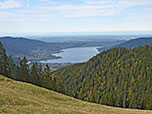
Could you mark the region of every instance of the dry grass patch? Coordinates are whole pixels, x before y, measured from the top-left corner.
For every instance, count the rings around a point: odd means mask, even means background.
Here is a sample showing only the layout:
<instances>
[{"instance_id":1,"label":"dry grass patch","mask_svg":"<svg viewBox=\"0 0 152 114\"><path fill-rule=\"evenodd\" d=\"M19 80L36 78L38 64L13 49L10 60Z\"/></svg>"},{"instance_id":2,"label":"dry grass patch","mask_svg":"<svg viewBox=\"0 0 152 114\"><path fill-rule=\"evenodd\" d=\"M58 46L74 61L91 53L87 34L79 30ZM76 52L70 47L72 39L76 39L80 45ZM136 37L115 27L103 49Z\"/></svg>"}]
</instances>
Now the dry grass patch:
<instances>
[{"instance_id":1,"label":"dry grass patch","mask_svg":"<svg viewBox=\"0 0 152 114\"><path fill-rule=\"evenodd\" d=\"M118 108L110 107L92 103L90 103L75 99L62 94L58 93L42 88L29 84L12 80L0 75L0 114L152 114L152 111L145 110L127 109Z\"/></svg>"}]
</instances>

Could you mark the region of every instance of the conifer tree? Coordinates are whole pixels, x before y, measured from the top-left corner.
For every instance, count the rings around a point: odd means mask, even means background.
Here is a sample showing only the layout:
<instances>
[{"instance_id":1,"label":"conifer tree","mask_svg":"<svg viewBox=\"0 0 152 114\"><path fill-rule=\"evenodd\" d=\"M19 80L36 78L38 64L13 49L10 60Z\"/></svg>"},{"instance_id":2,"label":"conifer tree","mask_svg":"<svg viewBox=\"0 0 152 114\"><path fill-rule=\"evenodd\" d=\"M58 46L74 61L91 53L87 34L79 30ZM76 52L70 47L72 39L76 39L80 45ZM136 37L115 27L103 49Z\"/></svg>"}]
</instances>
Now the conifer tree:
<instances>
[{"instance_id":1,"label":"conifer tree","mask_svg":"<svg viewBox=\"0 0 152 114\"><path fill-rule=\"evenodd\" d=\"M8 59L9 65L9 77L14 78L12 79L17 79L16 74L17 76L16 72L17 73L16 69L16 65L15 65L11 56L10 55Z\"/></svg>"},{"instance_id":2,"label":"conifer tree","mask_svg":"<svg viewBox=\"0 0 152 114\"><path fill-rule=\"evenodd\" d=\"M19 59L19 63L17 69L18 67L17 71L18 69L18 78L19 80L28 82L29 80L29 67L27 63L26 57L22 58L24 59Z\"/></svg>"},{"instance_id":3,"label":"conifer tree","mask_svg":"<svg viewBox=\"0 0 152 114\"><path fill-rule=\"evenodd\" d=\"M8 77L8 68L9 66L8 59L5 49L3 47L1 41L0 44L0 73L3 74L7 75Z\"/></svg>"}]
</instances>

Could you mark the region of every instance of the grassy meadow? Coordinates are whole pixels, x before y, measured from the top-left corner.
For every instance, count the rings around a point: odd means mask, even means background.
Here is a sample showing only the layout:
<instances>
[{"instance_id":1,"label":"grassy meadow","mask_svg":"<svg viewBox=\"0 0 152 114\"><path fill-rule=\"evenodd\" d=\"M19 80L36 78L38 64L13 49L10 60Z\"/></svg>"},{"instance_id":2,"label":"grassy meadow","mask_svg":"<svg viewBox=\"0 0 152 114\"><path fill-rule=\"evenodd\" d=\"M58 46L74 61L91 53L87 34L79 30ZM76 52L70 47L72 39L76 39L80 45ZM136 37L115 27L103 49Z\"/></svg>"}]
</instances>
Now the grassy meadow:
<instances>
[{"instance_id":1,"label":"grassy meadow","mask_svg":"<svg viewBox=\"0 0 152 114\"><path fill-rule=\"evenodd\" d=\"M74 98L55 92L26 83L22 82L15 81L0 75L0 114L152 114L152 111L146 110L129 109L117 108L102 105L91 103L86 102L84 101L78 100Z\"/></svg>"}]
</instances>

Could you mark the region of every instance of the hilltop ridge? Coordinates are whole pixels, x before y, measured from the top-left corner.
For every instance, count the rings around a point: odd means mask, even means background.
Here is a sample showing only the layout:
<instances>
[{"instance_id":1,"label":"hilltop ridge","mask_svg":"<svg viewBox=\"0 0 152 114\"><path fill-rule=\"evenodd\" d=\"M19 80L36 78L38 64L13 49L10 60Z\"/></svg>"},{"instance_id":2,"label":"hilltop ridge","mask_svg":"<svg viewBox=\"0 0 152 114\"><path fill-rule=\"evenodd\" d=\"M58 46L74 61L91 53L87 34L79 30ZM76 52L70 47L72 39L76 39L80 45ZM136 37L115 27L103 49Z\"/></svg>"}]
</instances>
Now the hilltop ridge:
<instances>
[{"instance_id":1,"label":"hilltop ridge","mask_svg":"<svg viewBox=\"0 0 152 114\"><path fill-rule=\"evenodd\" d=\"M142 37L140 38L132 39L128 41L122 43L118 45L115 46L117 47L122 47L131 48L139 46L150 45L152 44L152 37Z\"/></svg>"}]
</instances>

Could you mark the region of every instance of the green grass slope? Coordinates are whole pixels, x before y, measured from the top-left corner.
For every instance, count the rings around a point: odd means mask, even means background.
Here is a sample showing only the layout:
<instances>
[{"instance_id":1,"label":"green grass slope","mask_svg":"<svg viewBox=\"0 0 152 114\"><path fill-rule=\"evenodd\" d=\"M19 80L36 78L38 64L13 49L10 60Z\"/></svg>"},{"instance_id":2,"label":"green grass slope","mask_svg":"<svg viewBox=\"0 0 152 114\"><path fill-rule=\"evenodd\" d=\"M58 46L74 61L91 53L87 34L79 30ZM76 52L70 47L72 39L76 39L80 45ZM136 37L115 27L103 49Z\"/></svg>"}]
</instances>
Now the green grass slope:
<instances>
[{"instance_id":1,"label":"green grass slope","mask_svg":"<svg viewBox=\"0 0 152 114\"><path fill-rule=\"evenodd\" d=\"M125 109L117 108L110 107L92 103L90 103L75 99L65 95L61 94L42 88L29 84L12 80L1 75L0 76L0 114L152 114L152 111L142 110Z\"/></svg>"}]
</instances>

